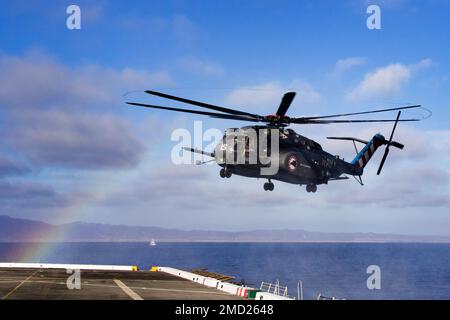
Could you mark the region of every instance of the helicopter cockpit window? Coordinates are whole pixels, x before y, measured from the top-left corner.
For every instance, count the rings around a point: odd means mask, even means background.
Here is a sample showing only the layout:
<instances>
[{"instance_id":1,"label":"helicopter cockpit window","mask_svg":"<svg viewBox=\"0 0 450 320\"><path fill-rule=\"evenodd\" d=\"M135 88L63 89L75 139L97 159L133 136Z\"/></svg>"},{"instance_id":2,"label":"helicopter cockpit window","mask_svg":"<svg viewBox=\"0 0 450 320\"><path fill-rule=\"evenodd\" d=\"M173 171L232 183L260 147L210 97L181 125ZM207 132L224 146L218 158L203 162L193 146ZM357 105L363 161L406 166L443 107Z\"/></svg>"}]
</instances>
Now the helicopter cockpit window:
<instances>
[{"instance_id":1,"label":"helicopter cockpit window","mask_svg":"<svg viewBox=\"0 0 450 320\"><path fill-rule=\"evenodd\" d=\"M322 147L317 143L313 141L311 141L311 149L318 150L322 150Z\"/></svg>"}]
</instances>

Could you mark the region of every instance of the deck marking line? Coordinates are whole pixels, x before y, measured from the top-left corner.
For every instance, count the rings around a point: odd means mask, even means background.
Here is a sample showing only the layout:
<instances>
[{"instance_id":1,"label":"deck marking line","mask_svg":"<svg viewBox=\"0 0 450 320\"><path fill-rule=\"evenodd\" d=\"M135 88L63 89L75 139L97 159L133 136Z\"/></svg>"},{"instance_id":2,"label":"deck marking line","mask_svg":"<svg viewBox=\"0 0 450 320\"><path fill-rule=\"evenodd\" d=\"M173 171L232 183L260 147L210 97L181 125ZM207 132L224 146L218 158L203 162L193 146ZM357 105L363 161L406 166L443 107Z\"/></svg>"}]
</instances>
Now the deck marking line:
<instances>
[{"instance_id":1,"label":"deck marking line","mask_svg":"<svg viewBox=\"0 0 450 320\"><path fill-rule=\"evenodd\" d=\"M19 288L26 282L36 274L39 270L37 270L20 283L7 294L3 297L2 298L1 300L5 300Z\"/></svg>"},{"instance_id":2,"label":"deck marking line","mask_svg":"<svg viewBox=\"0 0 450 320\"><path fill-rule=\"evenodd\" d=\"M145 300L141 297L136 293L128 287L121 281L117 279L112 280L117 284L117 286L123 290L126 294L134 300Z\"/></svg>"},{"instance_id":3,"label":"deck marking line","mask_svg":"<svg viewBox=\"0 0 450 320\"><path fill-rule=\"evenodd\" d=\"M209 294L229 296L230 295L234 296L234 295L226 292L216 291L193 290L179 289L161 288L139 287L128 287L131 289L137 289L155 291L172 291L176 292L195 293ZM34 283L51 284L55 284L66 285L66 282L60 282L40 280L31 280L33 281L28 280L27 283ZM112 288L117 286L115 285L110 285L96 284L88 283L82 285L95 287ZM19 282L16 280L0 280L0 283L15 282Z\"/></svg>"}]
</instances>

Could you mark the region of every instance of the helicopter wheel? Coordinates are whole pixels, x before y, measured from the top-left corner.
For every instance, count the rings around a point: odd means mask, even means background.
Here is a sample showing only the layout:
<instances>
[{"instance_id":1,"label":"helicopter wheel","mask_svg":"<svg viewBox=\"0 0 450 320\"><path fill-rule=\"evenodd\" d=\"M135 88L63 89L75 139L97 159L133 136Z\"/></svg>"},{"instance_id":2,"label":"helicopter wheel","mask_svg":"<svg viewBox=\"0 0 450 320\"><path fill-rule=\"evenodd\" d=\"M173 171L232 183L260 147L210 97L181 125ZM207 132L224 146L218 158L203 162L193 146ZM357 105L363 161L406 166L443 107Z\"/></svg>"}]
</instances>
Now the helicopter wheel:
<instances>
[{"instance_id":1,"label":"helicopter wheel","mask_svg":"<svg viewBox=\"0 0 450 320\"><path fill-rule=\"evenodd\" d=\"M317 185L313 184L309 184L307 185L306 186L306 190L307 192L311 192L315 193L317 190Z\"/></svg>"},{"instance_id":2,"label":"helicopter wheel","mask_svg":"<svg viewBox=\"0 0 450 320\"><path fill-rule=\"evenodd\" d=\"M229 178L233 175L232 174L230 171L223 168L220 171L220 177L225 178Z\"/></svg>"},{"instance_id":3,"label":"helicopter wheel","mask_svg":"<svg viewBox=\"0 0 450 320\"><path fill-rule=\"evenodd\" d=\"M274 189L274 184L271 182L268 182L264 183L263 187L265 191L273 191Z\"/></svg>"}]
</instances>

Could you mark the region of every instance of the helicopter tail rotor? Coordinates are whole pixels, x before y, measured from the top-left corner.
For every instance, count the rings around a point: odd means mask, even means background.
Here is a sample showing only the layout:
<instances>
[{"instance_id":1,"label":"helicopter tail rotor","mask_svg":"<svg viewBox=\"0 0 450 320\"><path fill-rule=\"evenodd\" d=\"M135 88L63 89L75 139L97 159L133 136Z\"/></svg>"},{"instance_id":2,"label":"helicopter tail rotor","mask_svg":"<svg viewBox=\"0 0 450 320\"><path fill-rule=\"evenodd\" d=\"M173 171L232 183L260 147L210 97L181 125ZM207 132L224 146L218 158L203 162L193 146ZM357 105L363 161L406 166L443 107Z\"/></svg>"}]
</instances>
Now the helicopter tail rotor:
<instances>
[{"instance_id":1,"label":"helicopter tail rotor","mask_svg":"<svg viewBox=\"0 0 450 320\"><path fill-rule=\"evenodd\" d=\"M389 153L389 149L391 145L400 149L404 149L404 145L400 143L393 141L392 141L395 130L401 114L401 111L399 111L391 133L390 137L388 141L384 140L382 144L386 144L386 148L384 153L379 167L377 171L377 175L380 175L382 169Z\"/></svg>"},{"instance_id":2,"label":"helicopter tail rotor","mask_svg":"<svg viewBox=\"0 0 450 320\"><path fill-rule=\"evenodd\" d=\"M378 176L380 174L385 162L388 155L390 146L397 147L395 148L403 149L404 145L398 142L392 140L397 124L400 120L399 119L401 111L399 111L393 128L390 137L387 141L384 136L380 134L374 135L372 139L368 142L360 139L349 137L328 137L329 139L342 140L348 140L365 144L365 145L361 151L358 151L355 144L355 149L357 153L356 157L352 160L351 164L358 168L363 169L380 146L387 145L379 167L377 172Z\"/></svg>"}]
</instances>

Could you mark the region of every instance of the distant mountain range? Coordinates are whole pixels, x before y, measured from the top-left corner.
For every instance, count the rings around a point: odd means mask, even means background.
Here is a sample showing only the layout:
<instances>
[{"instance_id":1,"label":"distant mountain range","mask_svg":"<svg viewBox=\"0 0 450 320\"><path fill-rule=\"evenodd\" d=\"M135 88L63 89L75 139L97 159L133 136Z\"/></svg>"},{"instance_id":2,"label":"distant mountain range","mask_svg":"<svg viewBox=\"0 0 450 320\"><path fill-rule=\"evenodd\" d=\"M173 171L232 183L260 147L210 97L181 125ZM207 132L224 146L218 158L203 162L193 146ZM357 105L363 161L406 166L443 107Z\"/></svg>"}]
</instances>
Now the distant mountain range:
<instances>
[{"instance_id":1,"label":"distant mountain range","mask_svg":"<svg viewBox=\"0 0 450 320\"><path fill-rule=\"evenodd\" d=\"M153 238L163 242L291 242L450 242L450 237L438 236L423 236L367 233L339 233L313 232L302 230L256 230L236 232L170 229L155 227L115 225L77 222L66 224L55 225L37 221L13 218L8 216L0 216L0 242L38 242L42 241L97 242L115 241L120 242L134 242L149 241Z\"/></svg>"}]
</instances>

